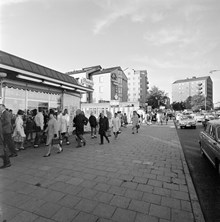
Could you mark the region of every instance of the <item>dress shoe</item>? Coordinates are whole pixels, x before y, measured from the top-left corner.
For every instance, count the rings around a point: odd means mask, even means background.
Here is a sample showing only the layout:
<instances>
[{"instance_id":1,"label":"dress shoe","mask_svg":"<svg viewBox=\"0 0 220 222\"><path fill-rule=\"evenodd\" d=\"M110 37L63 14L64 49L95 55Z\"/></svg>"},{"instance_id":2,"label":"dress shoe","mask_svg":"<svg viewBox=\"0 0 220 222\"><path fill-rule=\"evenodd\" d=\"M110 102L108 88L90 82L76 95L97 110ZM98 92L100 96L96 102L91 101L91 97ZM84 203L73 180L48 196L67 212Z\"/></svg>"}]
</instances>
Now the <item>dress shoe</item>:
<instances>
[{"instance_id":1,"label":"dress shoe","mask_svg":"<svg viewBox=\"0 0 220 222\"><path fill-rule=\"evenodd\" d=\"M11 166L11 163L7 163L9 164L4 164L4 165L0 167L0 169L3 169Z\"/></svg>"},{"instance_id":2,"label":"dress shoe","mask_svg":"<svg viewBox=\"0 0 220 222\"><path fill-rule=\"evenodd\" d=\"M103 145L105 143L99 143L99 145Z\"/></svg>"},{"instance_id":3,"label":"dress shoe","mask_svg":"<svg viewBox=\"0 0 220 222\"><path fill-rule=\"evenodd\" d=\"M50 155L50 153L46 154L42 157L49 157Z\"/></svg>"},{"instance_id":4,"label":"dress shoe","mask_svg":"<svg viewBox=\"0 0 220 222\"><path fill-rule=\"evenodd\" d=\"M62 148L56 153L59 154L62 152L63 152L63 148Z\"/></svg>"},{"instance_id":5,"label":"dress shoe","mask_svg":"<svg viewBox=\"0 0 220 222\"><path fill-rule=\"evenodd\" d=\"M10 154L9 156L10 158L19 156L16 154Z\"/></svg>"},{"instance_id":6,"label":"dress shoe","mask_svg":"<svg viewBox=\"0 0 220 222\"><path fill-rule=\"evenodd\" d=\"M78 148L83 147L81 145L77 145L76 148Z\"/></svg>"}]
</instances>

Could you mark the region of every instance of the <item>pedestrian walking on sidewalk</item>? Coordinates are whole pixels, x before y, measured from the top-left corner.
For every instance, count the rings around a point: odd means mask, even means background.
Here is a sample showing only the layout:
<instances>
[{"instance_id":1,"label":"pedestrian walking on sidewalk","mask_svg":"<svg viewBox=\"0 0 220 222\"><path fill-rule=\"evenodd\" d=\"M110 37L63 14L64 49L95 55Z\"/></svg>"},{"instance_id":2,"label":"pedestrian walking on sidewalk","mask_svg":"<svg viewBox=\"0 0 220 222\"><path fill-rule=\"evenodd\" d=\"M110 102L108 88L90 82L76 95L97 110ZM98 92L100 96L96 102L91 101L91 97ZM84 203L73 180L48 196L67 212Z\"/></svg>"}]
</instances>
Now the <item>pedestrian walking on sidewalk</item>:
<instances>
[{"instance_id":1,"label":"pedestrian walking on sidewalk","mask_svg":"<svg viewBox=\"0 0 220 222\"><path fill-rule=\"evenodd\" d=\"M97 120L92 111L89 118L89 122L91 129L91 136L92 140L93 138L97 138L96 133L97 135Z\"/></svg>"},{"instance_id":2,"label":"pedestrian walking on sidewalk","mask_svg":"<svg viewBox=\"0 0 220 222\"><path fill-rule=\"evenodd\" d=\"M39 107L38 112L34 119L36 126L36 135L34 143L34 148L38 148L42 138L44 127L44 118L43 114L42 110L43 111L41 107Z\"/></svg>"},{"instance_id":3,"label":"pedestrian walking on sidewalk","mask_svg":"<svg viewBox=\"0 0 220 222\"><path fill-rule=\"evenodd\" d=\"M0 168L1 169L3 169L11 166L11 164L10 159L6 150L6 146L5 145L3 136L2 131L2 124L0 120L0 156L3 160L3 164Z\"/></svg>"},{"instance_id":4,"label":"pedestrian walking on sidewalk","mask_svg":"<svg viewBox=\"0 0 220 222\"><path fill-rule=\"evenodd\" d=\"M116 114L115 112L114 117L112 120L113 129L113 133L115 137L115 140L118 136L120 127L120 120L117 113Z\"/></svg>"},{"instance_id":5,"label":"pedestrian walking on sidewalk","mask_svg":"<svg viewBox=\"0 0 220 222\"><path fill-rule=\"evenodd\" d=\"M22 150L26 149L24 147L24 141L26 137L24 130L24 124L23 117L24 111L20 110L18 110L17 115L15 122L15 126L14 131L12 137L15 143L16 148L15 148L18 152L18 150Z\"/></svg>"},{"instance_id":6,"label":"pedestrian walking on sidewalk","mask_svg":"<svg viewBox=\"0 0 220 222\"><path fill-rule=\"evenodd\" d=\"M168 116L167 112L164 113L164 118L166 122L166 126L167 125L169 117Z\"/></svg>"},{"instance_id":7,"label":"pedestrian walking on sidewalk","mask_svg":"<svg viewBox=\"0 0 220 222\"><path fill-rule=\"evenodd\" d=\"M53 145L57 145L56 146L58 150L57 152L58 154L62 152L63 150L62 145L60 141L59 129L59 125L57 120L55 116L55 114L53 110L51 110L49 114L49 118L48 125L44 132L47 133L47 137L46 146L48 146L48 150L44 157L49 157L51 154L51 150L53 146Z\"/></svg>"},{"instance_id":8,"label":"pedestrian walking on sidewalk","mask_svg":"<svg viewBox=\"0 0 220 222\"><path fill-rule=\"evenodd\" d=\"M110 143L109 139L106 134L107 130L108 132L109 126L109 122L107 117L103 115L105 114L103 113L104 112L100 113L99 122L99 127L100 141L100 145L103 145L104 143L104 136L108 142L109 143Z\"/></svg>"},{"instance_id":9,"label":"pedestrian walking on sidewalk","mask_svg":"<svg viewBox=\"0 0 220 222\"><path fill-rule=\"evenodd\" d=\"M17 153L15 149L15 145L13 140L12 137L13 130L12 123L12 117L8 110L6 110L6 108L4 104L0 104L0 113L1 117L2 131L4 146L8 148L10 152L9 158L10 157L16 157L17 155Z\"/></svg>"},{"instance_id":10,"label":"pedestrian walking on sidewalk","mask_svg":"<svg viewBox=\"0 0 220 222\"><path fill-rule=\"evenodd\" d=\"M128 123L128 121L126 113L124 113L123 117L123 121L124 125L122 126L127 127Z\"/></svg>"},{"instance_id":11,"label":"pedestrian walking on sidewalk","mask_svg":"<svg viewBox=\"0 0 220 222\"><path fill-rule=\"evenodd\" d=\"M87 125L88 121L88 120L85 116L80 109L77 109L76 111L76 115L73 120L73 126L75 127L76 137L77 144L77 148L82 147L82 143L85 147L86 144L86 141L84 137L83 138L84 130L84 126Z\"/></svg>"},{"instance_id":12,"label":"pedestrian walking on sidewalk","mask_svg":"<svg viewBox=\"0 0 220 222\"><path fill-rule=\"evenodd\" d=\"M59 120L60 122L60 132L62 141L63 143L65 139L66 144L68 145L70 144L69 139L69 134L68 132L69 128L69 124L70 118L68 112L67 108L66 110L65 108Z\"/></svg>"},{"instance_id":13,"label":"pedestrian walking on sidewalk","mask_svg":"<svg viewBox=\"0 0 220 222\"><path fill-rule=\"evenodd\" d=\"M163 125L163 113L158 111L156 116L157 120L157 123Z\"/></svg>"},{"instance_id":14,"label":"pedestrian walking on sidewalk","mask_svg":"<svg viewBox=\"0 0 220 222\"><path fill-rule=\"evenodd\" d=\"M138 134L139 124L139 119L138 115L136 111L133 111L133 115L131 119L132 123L132 134L134 134L135 132L136 129L136 134L137 132Z\"/></svg>"}]
</instances>

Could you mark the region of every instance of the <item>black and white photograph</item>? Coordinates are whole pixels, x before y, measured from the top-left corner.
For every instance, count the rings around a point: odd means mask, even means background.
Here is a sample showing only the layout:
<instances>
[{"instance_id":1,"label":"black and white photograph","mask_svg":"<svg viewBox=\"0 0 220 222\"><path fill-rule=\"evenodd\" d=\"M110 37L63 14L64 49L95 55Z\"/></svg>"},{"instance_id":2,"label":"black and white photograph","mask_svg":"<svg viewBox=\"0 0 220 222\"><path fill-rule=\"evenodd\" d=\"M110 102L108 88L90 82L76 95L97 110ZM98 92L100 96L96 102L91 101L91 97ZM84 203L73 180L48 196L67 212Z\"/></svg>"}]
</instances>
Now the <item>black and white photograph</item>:
<instances>
[{"instance_id":1,"label":"black and white photograph","mask_svg":"<svg viewBox=\"0 0 220 222\"><path fill-rule=\"evenodd\" d=\"M220 0L45 0L0 0L0 222L194 222L220 222Z\"/></svg>"}]
</instances>

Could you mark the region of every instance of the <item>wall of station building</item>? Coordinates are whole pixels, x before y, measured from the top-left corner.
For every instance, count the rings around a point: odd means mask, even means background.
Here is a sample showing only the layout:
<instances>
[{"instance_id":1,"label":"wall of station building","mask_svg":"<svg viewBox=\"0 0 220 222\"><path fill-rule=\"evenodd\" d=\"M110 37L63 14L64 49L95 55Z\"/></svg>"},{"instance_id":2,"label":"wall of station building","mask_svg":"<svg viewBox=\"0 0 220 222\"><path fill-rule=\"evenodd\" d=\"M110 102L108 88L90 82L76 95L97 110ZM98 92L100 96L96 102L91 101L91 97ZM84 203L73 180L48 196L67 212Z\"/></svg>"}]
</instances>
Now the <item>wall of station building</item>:
<instances>
[{"instance_id":1,"label":"wall of station building","mask_svg":"<svg viewBox=\"0 0 220 222\"><path fill-rule=\"evenodd\" d=\"M5 105L7 109L12 110L12 114L17 114L18 110L22 110L26 113L29 111L40 108L47 111L51 109L58 110L62 110L67 109L70 116L70 131L72 128L72 122L75 115L76 110L80 108L81 100L80 102L81 97L80 94L76 94L64 92L58 88L53 90L45 90L45 87L40 88L39 86L33 87L22 87L18 84L9 84L5 83L2 89L2 94L3 96L2 101Z\"/></svg>"},{"instance_id":2,"label":"wall of station building","mask_svg":"<svg viewBox=\"0 0 220 222\"><path fill-rule=\"evenodd\" d=\"M119 111L121 111L122 114L126 113L128 119L128 123L131 123L131 118L133 114L133 111L138 111L140 107L138 101L137 103L129 104L125 102L126 103L121 102L123 103L119 103L119 105L115 106L113 104L113 106L109 103L99 103L81 104L81 108L83 112L84 111L86 117L89 118L89 117L92 111L94 115L97 119L99 117L100 113L105 112L103 113L107 116L109 112L110 112L112 116Z\"/></svg>"}]
</instances>

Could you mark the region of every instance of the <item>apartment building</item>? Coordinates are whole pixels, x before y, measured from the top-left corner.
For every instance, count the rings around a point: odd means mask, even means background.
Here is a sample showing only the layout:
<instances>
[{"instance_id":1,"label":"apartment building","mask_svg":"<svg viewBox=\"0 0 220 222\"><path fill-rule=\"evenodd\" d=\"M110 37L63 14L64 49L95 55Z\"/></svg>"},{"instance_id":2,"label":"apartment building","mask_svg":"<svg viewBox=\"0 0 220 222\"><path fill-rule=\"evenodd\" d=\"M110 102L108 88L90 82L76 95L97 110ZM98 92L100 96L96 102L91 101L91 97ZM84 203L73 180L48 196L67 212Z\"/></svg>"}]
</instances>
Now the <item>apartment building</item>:
<instances>
[{"instance_id":1,"label":"apartment building","mask_svg":"<svg viewBox=\"0 0 220 222\"><path fill-rule=\"evenodd\" d=\"M127 91L128 93L127 78L120 66L103 69L101 66L94 66L92 67L88 67L81 70L77 70L66 73L67 74L73 77L77 80L78 80L78 83L83 85L89 87L93 88L93 92L82 95L81 102L86 103L102 103L109 102L112 100L117 100L120 102L127 102L128 98Z\"/></svg>"},{"instance_id":2,"label":"apartment building","mask_svg":"<svg viewBox=\"0 0 220 222\"><path fill-rule=\"evenodd\" d=\"M149 87L149 83L148 79L147 70L142 70L127 69L125 72L128 78L128 101L131 102L140 102L141 105L144 105L146 102L147 95Z\"/></svg>"},{"instance_id":3,"label":"apartment building","mask_svg":"<svg viewBox=\"0 0 220 222\"><path fill-rule=\"evenodd\" d=\"M197 94L200 94L205 96L206 100L211 102L212 104L213 102L213 83L210 77L210 76L201 77L197 77L193 76L195 77L179 80L175 81L172 85L172 101L174 102L178 102L185 101L189 96L193 96Z\"/></svg>"}]
</instances>

